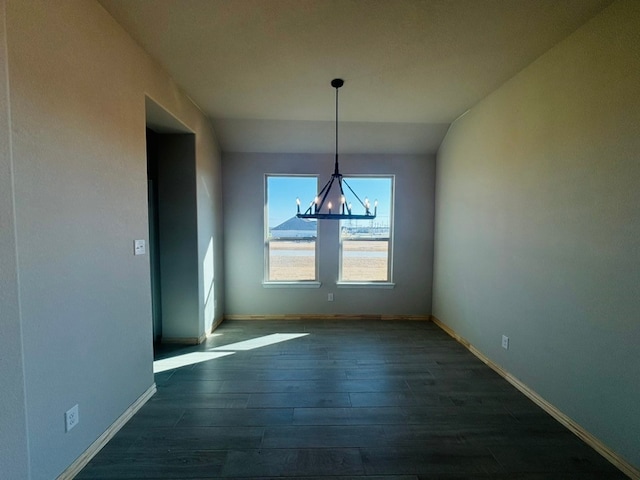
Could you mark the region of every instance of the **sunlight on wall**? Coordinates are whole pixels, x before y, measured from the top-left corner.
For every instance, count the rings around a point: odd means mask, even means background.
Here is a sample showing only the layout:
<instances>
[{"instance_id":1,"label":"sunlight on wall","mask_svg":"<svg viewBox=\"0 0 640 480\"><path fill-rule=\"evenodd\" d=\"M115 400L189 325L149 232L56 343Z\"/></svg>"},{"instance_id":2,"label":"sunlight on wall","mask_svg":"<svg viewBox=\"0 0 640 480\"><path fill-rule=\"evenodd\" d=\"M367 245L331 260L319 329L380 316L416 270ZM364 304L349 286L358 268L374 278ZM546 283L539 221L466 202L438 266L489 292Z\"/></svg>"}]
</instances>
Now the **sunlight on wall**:
<instances>
[{"instance_id":1,"label":"sunlight on wall","mask_svg":"<svg viewBox=\"0 0 640 480\"><path fill-rule=\"evenodd\" d=\"M204 303L204 316L205 330L209 331L213 323L215 316L214 274L213 238L210 238L205 256L203 262L202 275L203 273Z\"/></svg>"}]
</instances>

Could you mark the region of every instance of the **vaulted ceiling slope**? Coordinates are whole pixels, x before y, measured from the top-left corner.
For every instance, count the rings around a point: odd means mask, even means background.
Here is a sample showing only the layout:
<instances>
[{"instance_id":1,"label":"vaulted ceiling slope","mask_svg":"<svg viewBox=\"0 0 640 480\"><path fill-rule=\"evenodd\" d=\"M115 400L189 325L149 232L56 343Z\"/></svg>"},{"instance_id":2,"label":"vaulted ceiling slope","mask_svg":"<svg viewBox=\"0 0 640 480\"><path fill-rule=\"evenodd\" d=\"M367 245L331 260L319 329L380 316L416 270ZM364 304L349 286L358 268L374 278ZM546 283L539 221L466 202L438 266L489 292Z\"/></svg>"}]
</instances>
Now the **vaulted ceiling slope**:
<instances>
[{"instance_id":1,"label":"vaulted ceiling slope","mask_svg":"<svg viewBox=\"0 0 640 480\"><path fill-rule=\"evenodd\" d=\"M329 81L337 76L345 79L345 85L340 91L341 153L435 153L451 122L609 4L611 0L135 0L100 0L101 4L146 51L159 61L212 121L223 151L321 153L334 151L334 91Z\"/></svg>"}]
</instances>

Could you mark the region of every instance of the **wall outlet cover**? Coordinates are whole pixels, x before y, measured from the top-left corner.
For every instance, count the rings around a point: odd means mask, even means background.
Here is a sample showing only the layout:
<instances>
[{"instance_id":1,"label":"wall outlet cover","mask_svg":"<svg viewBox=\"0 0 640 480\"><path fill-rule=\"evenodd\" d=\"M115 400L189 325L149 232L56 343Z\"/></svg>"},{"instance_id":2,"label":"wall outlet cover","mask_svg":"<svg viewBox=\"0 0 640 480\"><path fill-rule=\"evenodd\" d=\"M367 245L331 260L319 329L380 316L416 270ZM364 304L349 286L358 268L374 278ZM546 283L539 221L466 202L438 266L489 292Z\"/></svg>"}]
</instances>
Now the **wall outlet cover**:
<instances>
[{"instance_id":1,"label":"wall outlet cover","mask_svg":"<svg viewBox=\"0 0 640 480\"><path fill-rule=\"evenodd\" d=\"M134 240L134 255L144 255L146 252L146 244L145 240L141 239L143 240Z\"/></svg>"},{"instance_id":2,"label":"wall outlet cover","mask_svg":"<svg viewBox=\"0 0 640 480\"><path fill-rule=\"evenodd\" d=\"M79 407L77 403L70 409L65 413L65 431L68 432L76 426L79 422Z\"/></svg>"},{"instance_id":3,"label":"wall outlet cover","mask_svg":"<svg viewBox=\"0 0 640 480\"><path fill-rule=\"evenodd\" d=\"M509 348L509 337L505 336L507 335L502 335L502 348L506 349L507 351Z\"/></svg>"}]
</instances>

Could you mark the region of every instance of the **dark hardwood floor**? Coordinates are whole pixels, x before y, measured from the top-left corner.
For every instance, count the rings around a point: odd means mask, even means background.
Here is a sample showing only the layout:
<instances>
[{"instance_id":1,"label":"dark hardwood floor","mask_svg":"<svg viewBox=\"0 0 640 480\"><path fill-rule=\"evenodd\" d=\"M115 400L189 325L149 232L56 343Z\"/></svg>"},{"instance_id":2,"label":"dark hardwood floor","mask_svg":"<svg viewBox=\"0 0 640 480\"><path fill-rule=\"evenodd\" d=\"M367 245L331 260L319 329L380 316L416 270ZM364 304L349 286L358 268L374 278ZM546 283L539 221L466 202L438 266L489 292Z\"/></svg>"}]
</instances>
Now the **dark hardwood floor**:
<instances>
[{"instance_id":1,"label":"dark hardwood floor","mask_svg":"<svg viewBox=\"0 0 640 480\"><path fill-rule=\"evenodd\" d=\"M381 479L617 479L625 476L431 322L340 321L225 321L207 342L197 347L165 348L157 353L158 360L197 352L233 354L181 367L156 374L158 392L84 469L77 479L212 479L216 478ZM241 345L210 351L214 348L277 333L305 333L309 335L243 351Z\"/></svg>"}]
</instances>

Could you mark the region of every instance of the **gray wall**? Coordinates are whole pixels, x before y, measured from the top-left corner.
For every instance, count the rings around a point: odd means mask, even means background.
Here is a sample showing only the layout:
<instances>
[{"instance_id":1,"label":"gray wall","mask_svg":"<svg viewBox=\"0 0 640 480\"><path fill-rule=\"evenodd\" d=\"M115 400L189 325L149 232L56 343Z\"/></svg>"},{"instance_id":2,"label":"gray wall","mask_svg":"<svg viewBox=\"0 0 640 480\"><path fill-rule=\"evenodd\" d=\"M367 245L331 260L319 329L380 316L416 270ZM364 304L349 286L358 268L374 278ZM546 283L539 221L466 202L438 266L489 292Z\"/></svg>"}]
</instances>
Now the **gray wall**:
<instances>
[{"instance_id":1,"label":"gray wall","mask_svg":"<svg viewBox=\"0 0 640 480\"><path fill-rule=\"evenodd\" d=\"M429 315L431 311L431 293L432 263L434 158L430 156L376 155L340 155L341 174L395 174L394 262L393 289L369 288L337 288L338 268L338 222L321 221L319 225L319 279L322 283L321 288L266 288L262 286L264 265L263 232L264 174L318 174L321 187L333 171L334 155L306 154L230 154L223 154L225 257L226 315L315 314L384 314ZM329 292L334 293L334 302L327 302ZM292 215L295 214L295 198L292 198Z\"/></svg>"},{"instance_id":2,"label":"gray wall","mask_svg":"<svg viewBox=\"0 0 640 480\"><path fill-rule=\"evenodd\" d=\"M5 2L0 0L0 333L0 382L2 393L0 393L0 472L7 478L21 479L27 478L29 469L28 460L25 402L23 353L18 294L18 281L15 218L14 212L13 171L11 145L7 53L7 47L5 31Z\"/></svg>"},{"instance_id":3,"label":"gray wall","mask_svg":"<svg viewBox=\"0 0 640 480\"><path fill-rule=\"evenodd\" d=\"M222 192L221 155L216 138L208 119L200 115L199 118L196 140L196 198L197 220L198 278L199 330L200 334L210 332L212 328L222 321L225 307L224 300L224 291L225 287L224 276L223 247L223 211Z\"/></svg>"},{"instance_id":4,"label":"gray wall","mask_svg":"<svg viewBox=\"0 0 640 480\"><path fill-rule=\"evenodd\" d=\"M624 1L615 3L501 87L454 124L439 151L437 163L435 250L433 313L473 345L636 466L640 467L640 355L640 248L640 2ZM510 350L500 349L501 334L510 336Z\"/></svg>"},{"instance_id":5,"label":"gray wall","mask_svg":"<svg viewBox=\"0 0 640 480\"><path fill-rule=\"evenodd\" d=\"M195 159L195 137L189 134L158 135L158 197L160 270L162 307L162 325L163 339L198 338L202 332L199 320L197 227Z\"/></svg>"},{"instance_id":6,"label":"gray wall","mask_svg":"<svg viewBox=\"0 0 640 480\"><path fill-rule=\"evenodd\" d=\"M153 385L149 257L133 255L133 240L148 238L145 130L145 94L196 134L196 186L198 233L196 278L202 278L201 270L208 244L201 245L200 238L214 239L213 253L218 278L222 278L220 156L209 122L165 73L95 1L50 2L11 0L6 2L6 37L0 34L0 135L11 140L0 144L0 216L2 222L0 250L0 309L2 321L0 377L3 381L2 412L0 471L14 479L25 478L52 479L62 472L134 402ZM81 422L70 433L64 433L64 412L78 402ZM205 331L204 303L196 307L199 334ZM9 97L3 73L8 64ZM206 288L199 283L197 300ZM12 417L5 425L5 411Z\"/></svg>"}]
</instances>

